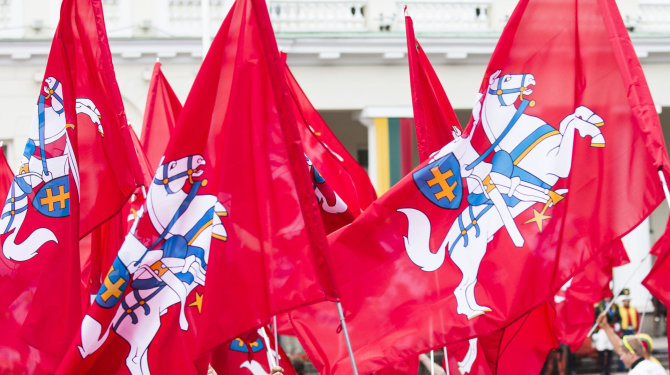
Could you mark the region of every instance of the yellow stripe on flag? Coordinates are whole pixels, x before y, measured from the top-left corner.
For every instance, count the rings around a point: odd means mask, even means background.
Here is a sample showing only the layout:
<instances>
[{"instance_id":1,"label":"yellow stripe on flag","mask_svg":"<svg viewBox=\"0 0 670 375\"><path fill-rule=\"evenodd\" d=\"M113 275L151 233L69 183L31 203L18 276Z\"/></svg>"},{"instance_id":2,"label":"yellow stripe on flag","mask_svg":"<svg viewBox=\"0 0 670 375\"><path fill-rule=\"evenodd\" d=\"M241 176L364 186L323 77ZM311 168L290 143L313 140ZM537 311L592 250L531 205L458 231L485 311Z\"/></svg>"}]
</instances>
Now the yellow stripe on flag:
<instances>
[{"instance_id":1,"label":"yellow stripe on flag","mask_svg":"<svg viewBox=\"0 0 670 375\"><path fill-rule=\"evenodd\" d=\"M377 194L380 195L387 191L390 187L389 156L389 141L388 122L388 118L374 118L374 122L377 148L376 152L377 160Z\"/></svg>"}]
</instances>

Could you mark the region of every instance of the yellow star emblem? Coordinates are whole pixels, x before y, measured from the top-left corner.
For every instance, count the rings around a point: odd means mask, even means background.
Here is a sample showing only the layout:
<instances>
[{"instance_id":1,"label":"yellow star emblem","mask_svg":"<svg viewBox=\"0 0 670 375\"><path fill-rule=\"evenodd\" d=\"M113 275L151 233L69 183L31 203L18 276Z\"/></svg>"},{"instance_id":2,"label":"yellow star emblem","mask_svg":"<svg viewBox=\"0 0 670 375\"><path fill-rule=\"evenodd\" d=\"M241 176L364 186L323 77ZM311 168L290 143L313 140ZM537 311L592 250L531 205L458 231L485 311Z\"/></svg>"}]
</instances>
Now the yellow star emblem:
<instances>
[{"instance_id":1,"label":"yellow star emblem","mask_svg":"<svg viewBox=\"0 0 670 375\"><path fill-rule=\"evenodd\" d=\"M203 294L199 294L196 290L195 295L195 300L190 304L187 306L196 306L198 310L199 313L201 313L202 303L202 301L204 293Z\"/></svg>"},{"instance_id":2,"label":"yellow star emblem","mask_svg":"<svg viewBox=\"0 0 670 375\"><path fill-rule=\"evenodd\" d=\"M552 217L544 214L544 209L541 213L535 209L533 209L533 211L534 217L523 223L526 224L533 222L537 224L540 234L542 232L543 228L543 221Z\"/></svg>"}]
</instances>

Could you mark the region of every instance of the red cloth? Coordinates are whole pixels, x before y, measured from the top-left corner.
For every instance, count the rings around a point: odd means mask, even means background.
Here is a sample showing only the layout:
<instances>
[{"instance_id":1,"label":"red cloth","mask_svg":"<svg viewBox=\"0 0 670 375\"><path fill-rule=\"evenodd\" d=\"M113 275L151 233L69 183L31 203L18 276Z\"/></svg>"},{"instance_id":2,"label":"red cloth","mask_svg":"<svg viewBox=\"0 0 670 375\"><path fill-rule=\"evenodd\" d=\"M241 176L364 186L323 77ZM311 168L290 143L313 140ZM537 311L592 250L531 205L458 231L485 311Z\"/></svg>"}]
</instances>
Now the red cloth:
<instances>
[{"instance_id":1,"label":"red cloth","mask_svg":"<svg viewBox=\"0 0 670 375\"><path fill-rule=\"evenodd\" d=\"M544 303L529 312L504 329L501 341L494 340L493 344L499 341L496 364L494 374L511 374L516 373L531 374L540 373L549 352L559 346L559 342L555 334L554 327L556 313L550 303ZM489 363L492 363L493 356L489 356Z\"/></svg>"},{"instance_id":2,"label":"red cloth","mask_svg":"<svg viewBox=\"0 0 670 375\"><path fill-rule=\"evenodd\" d=\"M211 365L218 374L235 375L237 374L242 375L266 373L270 373L270 369L277 364L277 359L279 359L279 366L283 368L285 375L295 375L296 373L292 366L290 361L283 349L279 345L277 354L273 332L266 326L239 336L221 345L213 351Z\"/></svg>"},{"instance_id":3,"label":"red cloth","mask_svg":"<svg viewBox=\"0 0 670 375\"><path fill-rule=\"evenodd\" d=\"M670 280L667 276L670 271L670 220L664 233L653 246L653 254L657 257L649 273L641 283L648 289L650 293L666 306L670 306Z\"/></svg>"},{"instance_id":4,"label":"red cloth","mask_svg":"<svg viewBox=\"0 0 670 375\"><path fill-rule=\"evenodd\" d=\"M60 17L47 62L43 82L37 95L35 119L15 182L10 189L3 213L1 226L3 255L0 259L0 311L7 312L0 320L0 329L5 337L10 336L13 342L0 344L0 352L12 353L10 362L0 361L10 367L24 363L26 371L33 373L53 372L76 332L90 297L81 291L79 239L117 212L137 184L137 160L126 132L127 126L120 93L115 79L100 1L67 0L62 3ZM15 366L13 372L20 373Z\"/></svg>"},{"instance_id":5,"label":"red cloth","mask_svg":"<svg viewBox=\"0 0 670 375\"><path fill-rule=\"evenodd\" d=\"M152 175L158 165L173 132L182 107L181 103L161 70L161 62L155 62L150 83L145 107L144 118L142 127L141 138L142 147L146 156L150 163Z\"/></svg>"},{"instance_id":6,"label":"red cloth","mask_svg":"<svg viewBox=\"0 0 670 375\"><path fill-rule=\"evenodd\" d=\"M329 233L349 223L356 217L376 199L376 193L366 172L348 152L312 105L288 67L285 63L284 70L291 95L291 103L295 112L295 118L298 123L298 129L306 155L318 172L311 168L314 187L319 202L320 210L326 231Z\"/></svg>"},{"instance_id":7,"label":"red cloth","mask_svg":"<svg viewBox=\"0 0 670 375\"><path fill-rule=\"evenodd\" d=\"M454 127L461 131L461 125L431 64L414 34L413 23L410 17L406 15L405 20L406 34L407 38L408 58L414 118L420 161L424 161L434 152L438 150L453 139L452 131Z\"/></svg>"},{"instance_id":8,"label":"red cloth","mask_svg":"<svg viewBox=\"0 0 670 375\"><path fill-rule=\"evenodd\" d=\"M211 348L262 325L279 312L326 298L315 255L321 253L326 244L295 121L287 101L288 93L265 2L261 0L243 0L235 3L216 36L178 119L177 124L148 192L142 215L131 229L82 324L80 333L59 370L63 374L140 372L194 374L206 371Z\"/></svg>"},{"instance_id":9,"label":"red cloth","mask_svg":"<svg viewBox=\"0 0 670 375\"><path fill-rule=\"evenodd\" d=\"M500 341L500 332L487 338L475 338L447 346L447 355L449 366L450 374L485 375L492 375L491 366L487 360L486 353L486 349L482 346L482 342L495 346L487 350L497 353L498 348ZM445 366L445 360L441 365Z\"/></svg>"},{"instance_id":10,"label":"red cloth","mask_svg":"<svg viewBox=\"0 0 670 375\"><path fill-rule=\"evenodd\" d=\"M373 373L375 375L416 375L419 370L419 358L414 358L410 359L396 363L386 368L380 370Z\"/></svg>"},{"instance_id":11,"label":"red cloth","mask_svg":"<svg viewBox=\"0 0 670 375\"><path fill-rule=\"evenodd\" d=\"M656 170L668 167L667 155L658 118L640 66L613 1L597 0L568 2L544 1L520 1L494 52L480 90L483 98L465 135L446 147L441 158L421 165L366 210L353 223L329 236L328 262L335 272L335 282L343 305L359 371L366 372L387 366L388 361L413 357L426 350L499 330L551 297L596 251L630 231L662 201L663 194ZM319 343L332 371L349 371L349 359L339 344ZM552 192L549 197L523 196L524 186L536 193L541 185ZM503 226L501 212L513 217ZM312 328L313 320L305 320L302 327ZM494 163L497 176L488 176ZM497 199L496 207L488 197Z\"/></svg>"}]
</instances>

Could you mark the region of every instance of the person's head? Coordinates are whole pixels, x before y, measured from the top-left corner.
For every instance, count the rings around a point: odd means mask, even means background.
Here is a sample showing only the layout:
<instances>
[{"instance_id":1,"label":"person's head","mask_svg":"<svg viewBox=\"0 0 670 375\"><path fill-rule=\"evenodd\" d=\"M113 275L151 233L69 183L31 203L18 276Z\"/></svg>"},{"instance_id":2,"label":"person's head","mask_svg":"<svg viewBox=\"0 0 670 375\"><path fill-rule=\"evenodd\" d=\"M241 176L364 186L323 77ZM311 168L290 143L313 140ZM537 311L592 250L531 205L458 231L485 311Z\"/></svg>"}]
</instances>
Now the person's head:
<instances>
[{"instance_id":1,"label":"person's head","mask_svg":"<svg viewBox=\"0 0 670 375\"><path fill-rule=\"evenodd\" d=\"M633 363L639 359L644 357L644 347L639 339L632 335L625 335L622 340L624 348L623 349L623 353L621 359L624 364L626 368L630 369Z\"/></svg>"},{"instance_id":2,"label":"person's head","mask_svg":"<svg viewBox=\"0 0 670 375\"><path fill-rule=\"evenodd\" d=\"M645 352L643 356L647 359L649 359L651 355L651 353L653 349L653 343L652 339L648 334L644 333L640 333L635 336L640 340Z\"/></svg>"},{"instance_id":3,"label":"person's head","mask_svg":"<svg viewBox=\"0 0 670 375\"><path fill-rule=\"evenodd\" d=\"M621 293L621 301L624 307L628 308L630 306L631 298L630 290L628 288L624 288Z\"/></svg>"}]
</instances>

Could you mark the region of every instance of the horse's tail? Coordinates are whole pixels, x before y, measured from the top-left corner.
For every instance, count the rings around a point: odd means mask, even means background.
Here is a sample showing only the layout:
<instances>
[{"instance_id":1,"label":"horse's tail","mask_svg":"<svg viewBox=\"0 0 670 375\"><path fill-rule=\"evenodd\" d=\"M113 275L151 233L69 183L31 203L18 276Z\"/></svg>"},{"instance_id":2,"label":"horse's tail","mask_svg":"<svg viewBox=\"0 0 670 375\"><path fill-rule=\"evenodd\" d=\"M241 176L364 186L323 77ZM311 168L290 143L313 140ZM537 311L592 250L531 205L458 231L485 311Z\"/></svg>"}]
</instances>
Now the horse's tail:
<instances>
[{"instance_id":1,"label":"horse's tail","mask_svg":"<svg viewBox=\"0 0 670 375\"><path fill-rule=\"evenodd\" d=\"M111 325L107 327L106 331L102 334L102 325L97 320L86 314L82 322L81 331L82 346L77 346L83 359L97 350L106 340L110 331Z\"/></svg>"},{"instance_id":2,"label":"horse's tail","mask_svg":"<svg viewBox=\"0 0 670 375\"><path fill-rule=\"evenodd\" d=\"M39 228L34 231L22 242L18 244L15 241L19 227L16 227L8 236L2 245L2 249L4 256L8 259L18 261L26 261L37 255L37 250L49 241L54 241L57 245L58 241L57 238L51 230L44 228Z\"/></svg>"},{"instance_id":3,"label":"horse's tail","mask_svg":"<svg viewBox=\"0 0 670 375\"><path fill-rule=\"evenodd\" d=\"M444 262L446 250L446 242L441 245L437 252L432 252L430 248L430 240L431 228L430 221L424 213L416 209L410 208L402 208L397 210L407 216L408 222L408 232L407 236L403 236L406 251L411 261L423 270L428 272L437 270Z\"/></svg>"}]
</instances>

